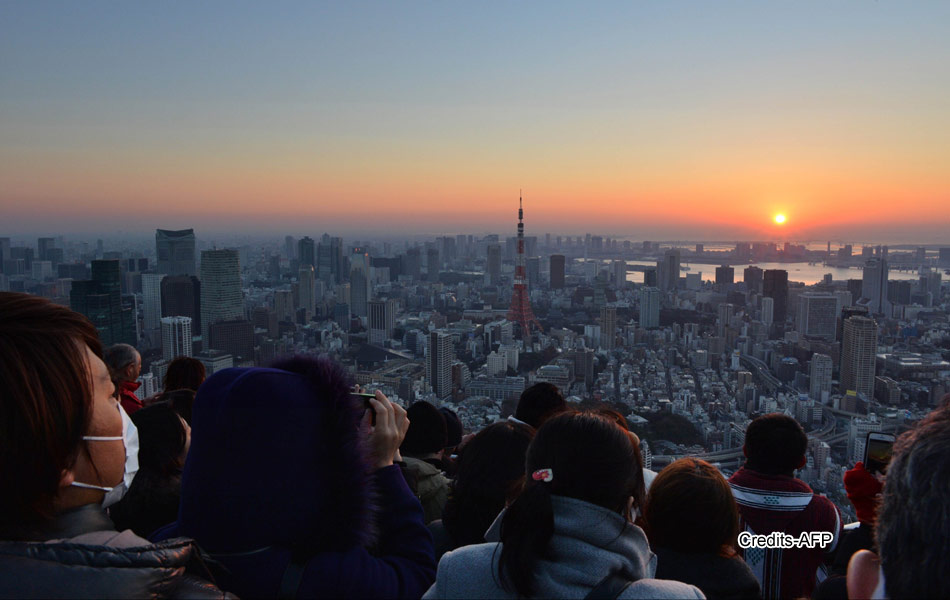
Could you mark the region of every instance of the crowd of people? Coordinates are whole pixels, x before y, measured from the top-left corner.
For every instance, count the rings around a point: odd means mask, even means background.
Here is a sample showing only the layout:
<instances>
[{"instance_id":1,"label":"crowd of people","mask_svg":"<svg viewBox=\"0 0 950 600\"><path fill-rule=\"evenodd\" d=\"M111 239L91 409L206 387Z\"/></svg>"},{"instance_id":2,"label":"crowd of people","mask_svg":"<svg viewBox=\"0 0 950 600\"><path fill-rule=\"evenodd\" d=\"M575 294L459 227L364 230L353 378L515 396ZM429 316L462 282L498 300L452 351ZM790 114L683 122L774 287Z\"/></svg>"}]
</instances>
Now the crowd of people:
<instances>
[{"instance_id":1,"label":"crowd of people","mask_svg":"<svg viewBox=\"0 0 950 600\"><path fill-rule=\"evenodd\" d=\"M0 292L0 525L0 597L216 597L275 598L348 597L425 598L914 598L950 596L946 557L950 542L950 407L940 408L898 439L886 477L873 476L859 463L844 478L861 525L846 529L836 506L794 476L805 461L807 435L793 418L777 413L757 417L745 431L745 465L727 480L713 465L693 457L677 460L657 474L644 468L638 439L618 412L572 410L555 386L540 383L525 390L513 417L466 435L456 414L421 401L405 409L378 391L370 398L356 394L345 369L326 358L290 358L266 368L231 368L206 377L200 362L183 357L171 363L159 396L140 399L135 392L142 357L129 345L102 348L95 328L84 317L39 297ZM797 538L818 531L824 543L797 547L742 545L742 537L780 535Z\"/></svg>"}]
</instances>

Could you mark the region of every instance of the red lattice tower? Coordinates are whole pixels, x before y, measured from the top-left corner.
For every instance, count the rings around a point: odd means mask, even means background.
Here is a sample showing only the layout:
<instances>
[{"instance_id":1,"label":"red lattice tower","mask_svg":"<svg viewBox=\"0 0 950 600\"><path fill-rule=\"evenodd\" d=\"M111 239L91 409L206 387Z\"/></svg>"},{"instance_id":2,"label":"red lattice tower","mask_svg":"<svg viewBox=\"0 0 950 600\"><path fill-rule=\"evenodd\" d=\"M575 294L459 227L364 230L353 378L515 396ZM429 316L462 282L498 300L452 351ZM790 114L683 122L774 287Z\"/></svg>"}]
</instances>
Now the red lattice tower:
<instances>
[{"instance_id":1,"label":"red lattice tower","mask_svg":"<svg viewBox=\"0 0 950 600\"><path fill-rule=\"evenodd\" d=\"M507 320L520 323L522 338L530 334L529 325L533 324L539 331L544 331L532 310L527 288L524 249L524 230L522 200L519 192L519 204L517 232L518 243L517 248L517 262L514 277L514 286L511 305L507 314Z\"/></svg>"}]
</instances>

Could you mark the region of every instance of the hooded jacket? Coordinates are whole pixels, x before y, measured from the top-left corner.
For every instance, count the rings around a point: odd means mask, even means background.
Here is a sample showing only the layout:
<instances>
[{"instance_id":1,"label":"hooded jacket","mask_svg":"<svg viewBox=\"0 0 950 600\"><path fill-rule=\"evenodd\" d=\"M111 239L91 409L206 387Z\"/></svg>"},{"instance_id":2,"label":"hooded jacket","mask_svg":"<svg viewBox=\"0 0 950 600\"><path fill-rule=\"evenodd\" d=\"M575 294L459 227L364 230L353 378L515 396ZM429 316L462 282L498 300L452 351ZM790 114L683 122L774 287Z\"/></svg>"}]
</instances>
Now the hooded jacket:
<instances>
[{"instance_id":1,"label":"hooded jacket","mask_svg":"<svg viewBox=\"0 0 950 600\"><path fill-rule=\"evenodd\" d=\"M434 578L435 566L431 537L422 520L422 508L408 488L397 465L372 471L359 427L363 404L352 397L344 370L327 360L294 359L270 368L233 368L213 374L202 386L195 399L192 420L192 442L182 476L181 503L177 523L154 534L156 540L175 535L194 537L216 562L215 575L222 587L242 597L313 596L381 597L420 596Z\"/></svg>"},{"instance_id":2,"label":"hooded jacket","mask_svg":"<svg viewBox=\"0 0 950 600\"><path fill-rule=\"evenodd\" d=\"M548 555L539 559L534 568L536 597L567 598L583 598L610 572L619 572L621 576L634 581L618 596L623 599L646 598L704 598L696 587L679 582L653 579L657 561L642 530L616 513L584 501L560 496L551 496L554 513L554 532L548 547ZM508 591L501 585L498 568L501 543L485 543L460 548L444 555L439 564L436 582L422 598L492 598L515 599L519 596L514 590Z\"/></svg>"},{"instance_id":3,"label":"hooded jacket","mask_svg":"<svg viewBox=\"0 0 950 600\"><path fill-rule=\"evenodd\" d=\"M139 388L141 384L136 381L123 381L118 384L118 389L120 402L123 408L129 416L138 410L144 407L144 403L139 399L135 393Z\"/></svg>"},{"instance_id":4,"label":"hooded jacket","mask_svg":"<svg viewBox=\"0 0 950 600\"><path fill-rule=\"evenodd\" d=\"M794 598L811 596L827 553L833 552L837 546L842 528L839 511L828 498L816 495L808 485L794 477L764 474L742 467L728 479L740 513L740 528L756 535L767 535L774 532L781 532L797 538L804 532L825 531L833 534L832 542L826 547L802 548L750 548L743 551L743 557L759 581L765 598Z\"/></svg>"},{"instance_id":5,"label":"hooded jacket","mask_svg":"<svg viewBox=\"0 0 950 600\"><path fill-rule=\"evenodd\" d=\"M449 481L438 467L422 459L405 456L403 460L407 470L414 479L416 486L416 494L422 504L425 522L430 523L440 518L444 507L448 499L449 491Z\"/></svg>"},{"instance_id":6,"label":"hooded jacket","mask_svg":"<svg viewBox=\"0 0 950 600\"><path fill-rule=\"evenodd\" d=\"M40 541L20 542L0 542L0 597L33 598L221 598L226 596L211 583L190 572L208 575L194 542L187 539L173 539L157 544L152 544L129 531L117 532L100 505L86 505L62 513L40 536Z\"/></svg>"}]
</instances>

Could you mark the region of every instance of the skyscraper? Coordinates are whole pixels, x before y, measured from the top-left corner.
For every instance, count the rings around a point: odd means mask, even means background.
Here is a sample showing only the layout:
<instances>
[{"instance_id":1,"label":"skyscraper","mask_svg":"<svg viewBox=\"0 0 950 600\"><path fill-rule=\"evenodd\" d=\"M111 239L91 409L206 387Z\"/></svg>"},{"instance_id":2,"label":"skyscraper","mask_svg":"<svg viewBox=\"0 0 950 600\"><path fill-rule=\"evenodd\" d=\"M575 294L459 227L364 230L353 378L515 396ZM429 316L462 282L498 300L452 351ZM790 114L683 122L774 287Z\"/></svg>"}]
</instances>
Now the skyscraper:
<instances>
[{"instance_id":1,"label":"skyscraper","mask_svg":"<svg viewBox=\"0 0 950 600\"><path fill-rule=\"evenodd\" d=\"M833 362L831 357L827 355L819 353L812 354L810 366L809 391L810 397L817 401L823 401L825 395L831 393L832 385L832 380Z\"/></svg>"},{"instance_id":2,"label":"skyscraper","mask_svg":"<svg viewBox=\"0 0 950 600\"><path fill-rule=\"evenodd\" d=\"M37 257L39 261L52 261L49 250L54 249L55 239L47 237L42 237L37 239Z\"/></svg>"},{"instance_id":3,"label":"skyscraper","mask_svg":"<svg viewBox=\"0 0 950 600\"><path fill-rule=\"evenodd\" d=\"M679 288L681 254L679 249L668 249L657 263L657 273L659 289L662 291L669 291Z\"/></svg>"},{"instance_id":4,"label":"skyscraper","mask_svg":"<svg viewBox=\"0 0 950 600\"><path fill-rule=\"evenodd\" d=\"M201 294L200 301L201 327L204 350L211 349L209 333L211 323L238 320L245 318L244 311L243 293L241 282L238 251L229 249L209 250L201 252Z\"/></svg>"},{"instance_id":5,"label":"skyscraper","mask_svg":"<svg viewBox=\"0 0 950 600\"><path fill-rule=\"evenodd\" d=\"M773 299L773 322L782 324L786 321L787 315L788 289L788 271L780 269L766 270L763 275L763 295Z\"/></svg>"},{"instance_id":6,"label":"skyscraper","mask_svg":"<svg viewBox=\"0 0 950 600\"><path fill-rule=\"evenodd\" d=\"M617 323L617 319L616 308L610 307L603 307L600 312L601 330L601 340L600 347L607 352L614 350L615 346Z\"/></svg>"},{"instance_id":7,"label":"skyscraper","mask_svg":"<svg viewBox=\"0 0 950 600\"><path fill-rule=\"evenodd\" d=\"M763 270L756 266L749 266L744 269L743 274L743 278L747 291L761 293L763 286Z\"/></svg>"},{"instance_id":8,"label":"skyscraper","mask_svg":"<svg viewBox=\"0 0 950 600\"><path fill-rule=\"evenodd\" d=\"M815 338L819 338L834 342L836 333L838 300L833 294L826 294L804 293L799 298L799 305L797 330L803 335Z\"/></svg>"},{"instance_id":9,"label":"skyscraper","mask_svg":"<svg viewBox=\"0 0 950 600\"><path fill-rule=\"evenodd\" d=\"M308 266L315 267L317 264L317 260L315 250L315 244L314 240L306 236L298 241L298 247L297 256L300 267Z\"/></svg>"},{"instance_id":10,"label":"skyscraper","mask_svg":"<svg viewBox=\"0 0 950 600\"><path fill-rule=\"evenodd\" d=\"M161 282L165 275L150 273L143 273L142 278L143 308L144 324L145 330L155 330L160 328L162 315L161 290Z\"/></svg>"},{"instance_id":11,"label":"skyscraper","mask_svg":"<svg viewBox=\"0 0 950 600\"><path fill-rule=\"evenodd\" d=\"M773 298L764 295L761 299L761 321L766 327L770 327L774 321L774 302Z\"/></svg>"},{"instance_id":12,"label":"skyscraper","mask_svg":"<svg viewBox=\"0 0 950 600\"><path fill-rule=\"evenodd\" d=\"M845 320L842 348L842 355L840 369L840 386L843 393L852 390L864 395L866 399L872 399L875 373L875 358L877 346L877 323L872 319L867 317L855 316Z\"/></svg>"},{"instance_id":13,"label":"skyscraper","mask_svg":"<svg viewBox=\"0 0 950 600\"><path fill-rule=\"evenodd\" d=\"M359 317L368 317L368 303L370 295L368 255L362 254L354 254L351 258L350 285L351 293L351 310L353 314Z\"/></svg>"},{"instance_id":14,"label":"skyscraper","mask_svg":"<svg viewBox=\"0 0 950 600\"><path fill-rule=\"evenodd\" d=\"M391 299L372 301L368 302L369 322L369 342L373 344L380 345L392 337L395 326L395 301Z\"/></svg>"},{"instance_id":15,"label":"skyscraper","mask_svg":"<svg viewBox=\"0 0 950 600\"><path fill-rule=\"evenodd\" d=\"M487 255L486 272L488 285L496 286L500 284L501 274L501 246L497 244L491 244L487 246Z\"/></svg>"},{"instance_id":16,"label":"skyscraper","mask_svg":"<svg viewBox=\"0 0 950 600\"><path fill-rule=\"evenodd\" d=\"M452 387L452 380L451 380L453 356L452 336L442 331L430 331L428 354L426 362L426 376L436 396L441 399L447 398L451 395Z\"/></svg>"},{"instance_id":17,"label":"skyscraper","mask_svg":"<svg viewBox=\"0 0 950 600\"><path fill-rule=\"evenodd\" d=\"M157 272L166 275L196 275L195 260L196 256L195 247L196 241L193 229L181 230L168 230L156 229L156 238Z\"/></svg>"},{"instance_id":18,"label":"skyscraper","mask_svg":"<svg viewBox=\"0 0 950 600\"><path fill-rule=\"evenodd\" d=\"M305 263L301 260L301 265L298 272L298 294L299 304L298 308L305 310L307 320L311 319L315 311L315 297L314 286L315 282L314 269L312 265Z\"/></svg>"},{"instance_id":19,"label":"skyscraper","mask_svg":"<svg viewBox=\"0 0 950 600\"><path fill-rule=\"evenodd\" d=\"M866 263L863 270L862 289L862 297L866 298L871 301L869 305L873 314L884 314L887 309L887 295L888 273L887 261L882 258L871 258Z\"/></svg>"},{"instance_id":20,"label":"skyscraper","mask_svg":"<svg viewBox=\"0 0 950 600\"><path fill-rule=\"evenodd\" d=\"M555 254L550 256L550 285L551 289L563 289L565 282L565 256L560 254Z\"/></svg>"},{"instance_id":21,"label":"skyscraper","mask_svg":"<svg viewBox=\"0 0 950 600\"><path fill-rule=\"evenodd\" d=\"M640 289L640 326L645 329L655 328L659 326L660 298L660 290L654 287L645 287Z\"/></svg>"},{"instance_id":22,"label":"skyscraper","mask_svg":"<svg viewBox=\"0 0 950 600\"><path fill-rule=\"evenodd\" d=\"M727 265L723 265L716 268L715 273L715 283L721 285L734 283L734 267Z\"/></svg>"},{"instance_id":23,"label":"skyscraper","mask_svg":"<svg viewBox=\"0 0 950 600\"><path fill-rule=\"evenodd\" d=\"M201 332L201 281L195 276L180 275L182 276L164 276L160 283L161 297L162 317L177 316L186 316L192 319L193 332Z\"/></svg>"},{"instance_id":24,"label":"skyscraper","mask_svg":"<svg viewBox=\"0 0 950 600\"><path fill-rule=\"evenodd\" d=\"M180 316L160 318L162 338L162 354L164 360L170 361L180 356L190 357L193 355L192 348L192 318Z\"/></svg>"},{"instance_id":25,"label":"skyscraper","mask_svg":"<svg viewBox=\"0 0 950 600\"><path fill-rule=\"evenodd\" d=\"M133 309L123 307L121 298L120 267L118 260L93 260L90 280L73 282L70 293L70 308L86 316L98 330L100 339L105 347L117 343L136 344L136 324Z\"/></svg>"}]
</instances>

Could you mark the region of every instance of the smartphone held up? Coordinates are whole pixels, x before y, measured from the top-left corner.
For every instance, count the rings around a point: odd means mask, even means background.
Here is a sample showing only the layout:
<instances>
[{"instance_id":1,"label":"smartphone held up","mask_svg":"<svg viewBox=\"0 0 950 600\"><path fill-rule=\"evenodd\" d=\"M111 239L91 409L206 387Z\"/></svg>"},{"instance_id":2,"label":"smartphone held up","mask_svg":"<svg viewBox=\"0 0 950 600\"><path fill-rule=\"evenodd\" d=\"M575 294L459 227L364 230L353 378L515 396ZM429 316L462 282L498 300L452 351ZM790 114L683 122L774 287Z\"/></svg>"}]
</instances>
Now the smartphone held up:
<instances>
[{"instance_id":1,"label":"smartphone held up","mask_svg":"<svg viewBox=\"0 0 950 600\"><path fill-rule=\"evenodd\" d=\"M891 434L875 432L870 432L867 436L863 463L866 470L871 473L876 473L885 474L886 470L891 458L895 436Z\"/></svg>"}]
</instances>

